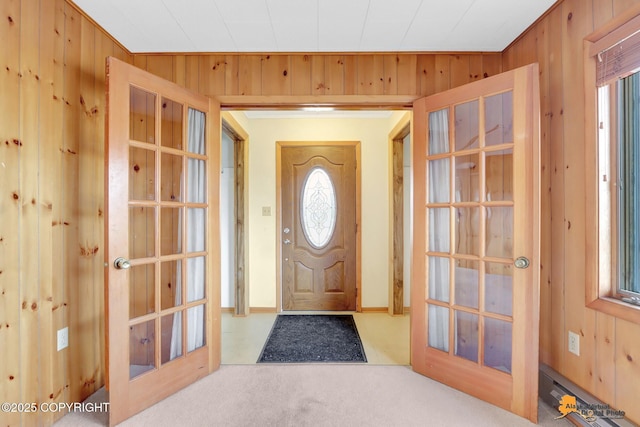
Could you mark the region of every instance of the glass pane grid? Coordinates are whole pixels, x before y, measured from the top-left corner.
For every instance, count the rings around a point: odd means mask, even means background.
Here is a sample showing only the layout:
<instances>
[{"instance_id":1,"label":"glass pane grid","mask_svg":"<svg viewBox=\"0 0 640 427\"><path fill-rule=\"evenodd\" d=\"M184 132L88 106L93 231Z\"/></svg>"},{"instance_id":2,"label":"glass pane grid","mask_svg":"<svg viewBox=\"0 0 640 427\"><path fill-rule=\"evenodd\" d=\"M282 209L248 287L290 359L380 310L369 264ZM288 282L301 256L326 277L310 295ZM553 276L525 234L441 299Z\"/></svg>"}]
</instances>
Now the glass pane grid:
<instances>
[{"instance_id":1,"label":"glass pane grid","mask_svg":"<svg viewBox=\"0 0 640 427\"><path fill-rule=\"evenodd\" d=\"M195 278L195 282L206 283L203 264L206 259L205 219L208 211L205 126L206 114L189 108L189 126L184 126L183 105L163 97L161 105L157 103L158 95L131 87L131 97L129 167L130 188L129 217L129 258L152 264L134 264L135 279L130 292L130 318L129 324L130 350L130 379L149 372L206 344L206 296L203 288L187 286L187 280ZM193 228L194 234L203 238L190 238L186 234L190 223ZM195 252L188 257L185 248Z\"/></svg>"}]
</instances>

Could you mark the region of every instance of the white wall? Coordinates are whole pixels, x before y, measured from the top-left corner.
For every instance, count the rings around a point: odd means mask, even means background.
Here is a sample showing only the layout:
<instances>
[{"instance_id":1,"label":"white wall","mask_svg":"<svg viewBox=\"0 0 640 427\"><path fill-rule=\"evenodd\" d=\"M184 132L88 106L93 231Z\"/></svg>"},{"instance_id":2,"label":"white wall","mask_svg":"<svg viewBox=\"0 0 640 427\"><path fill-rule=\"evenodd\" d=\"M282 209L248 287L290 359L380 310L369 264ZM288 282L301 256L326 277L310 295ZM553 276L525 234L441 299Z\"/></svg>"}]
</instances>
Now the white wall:
<instances>
[{"instance_id":1,"label":"white wall","mask_svg":"<svg viewBox=\"0 0 640 427\"><path fill-rule=\"evenodd\" d=\"M389 226L389 155L388 142L389 132L403 115L397 112L386 118L367 119L361 118L329 118L247 119L243 113L233 112L249 135L248 181L249 197L249 208L248 225L250 230L248 247L249 253L249 291L251 307L276 307L276 301L276 164L276 141L361 141L362 213L361 229L362 235L362 307L388 307L390 255ZM271 207L271 216L262 216L262 207Z\"/></svg>"}]
</instances>

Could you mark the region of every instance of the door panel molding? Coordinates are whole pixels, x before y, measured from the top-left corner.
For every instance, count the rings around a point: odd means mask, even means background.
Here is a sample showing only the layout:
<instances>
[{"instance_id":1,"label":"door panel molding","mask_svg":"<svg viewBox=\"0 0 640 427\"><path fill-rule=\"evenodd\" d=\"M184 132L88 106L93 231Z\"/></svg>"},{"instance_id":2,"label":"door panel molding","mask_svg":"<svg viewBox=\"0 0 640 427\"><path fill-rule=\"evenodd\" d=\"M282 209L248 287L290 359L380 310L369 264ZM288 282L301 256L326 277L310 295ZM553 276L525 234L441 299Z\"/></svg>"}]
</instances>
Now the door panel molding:
<instances>
[{"instance_id":1,"label":"door panel molding","mask_svg":"<svg viewBox=\"0 0 640 427\"><path fill-rule=\"evenodd\" d=\"M361 221L361 170L360 166L361 158L361 152L360 141L276 141L276 243L277 247L276 256L276 312L282 312L283 308L283 283L282 260L283 235L282 231L283 227L282 214L282 149L286 147L317 146L353 146L355 150L356 160L356 265L355 273L356 279L356 312L362 311L361 298L361 231L360 227Z\"/></svg>"}]
</instances>

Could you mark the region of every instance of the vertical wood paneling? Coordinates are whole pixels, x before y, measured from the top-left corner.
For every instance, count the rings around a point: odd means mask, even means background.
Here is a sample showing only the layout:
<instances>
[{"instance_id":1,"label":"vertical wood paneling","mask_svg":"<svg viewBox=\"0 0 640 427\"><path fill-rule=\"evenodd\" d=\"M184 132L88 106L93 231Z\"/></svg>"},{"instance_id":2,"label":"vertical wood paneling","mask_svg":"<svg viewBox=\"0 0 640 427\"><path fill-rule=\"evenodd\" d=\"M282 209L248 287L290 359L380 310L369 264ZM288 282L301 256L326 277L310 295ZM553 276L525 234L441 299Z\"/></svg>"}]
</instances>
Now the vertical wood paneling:
<instances>
[{"instance_id":1,"label":"vertical wood paneling","mask_svg":"<svg viewBox=\"0 0 640 427\"><path fill-rule=\"evenodd\" d=\"M349 84L346 83L346 78L345 76L347 67L344 56L327 56L324 61L325 63L324 86L325 94L340 94L355 93L355 82L353 78L349 79ZM351 71L354 71L352 57L350 57L349 66Z\"/></svg>"},{"instance_id":2,"label":"vertical wood paneling","mask_svg":"<svg viewBox=\"0 0 640 427\"><path fill-rule=\"evenodd\" d=\"M417 55L403 54L399 54L397 57L397 73L396 77L397 83L397 94L414 94L418 93L417 86L418 88L418 82L416 70L417 66Z\"/></svg>"},{"instance_id":3,"label":"vertical wood paneling","mask_svg":"<svg viewBox=\"0 0 640 427\"><path fill-rule=\"evenodd\" d=\"M96 183L95 133L95 27L85 19L80 19L80 58L79 93L77 98L69 100L76 109L79 138L77 145L73 148L79 179L77 186L78 205L77 210L77 240L75 244L75 251L67 255L77 258L77 273L72 282L73 288L70 295L71 305L70 335L78 346L74 353L79 360L89 362L71 366L71 381L79 386L80 400L84 399L95 391L95 345L94 340L97 335L97 322L92 322L93 315L94 287L89 286L94 276L94 259L98 257L99 245L96 239L94 208L97 204Z\"/></svg>"},{"instance_id":4,"label":"vertical wood paneling","mask_svg":"<svg viewBox=\"0 0 640 427\"><path fill-rule=\"evenodd\" d=\"M565 144L563 131L564 121L564 99L562 95L563 77L562 71L563 67L562 48L563 50L562 26L563 16L561 7L557 7L549 16L549 66L549 94L553 95L550 99L550 112L551 168L550 172L551 186L551 233L553 237L551 249L551 260L560 260L564 259L565 245L565 211L564 200L565 194L564 171L564 148ZM551 265L551 322L554 326L550 332L550 364L557 370L562 372L567 351L565 335L565 287L564 283L565 267L564 262L556 262Z\"/></svg>"},{"instance_id":5,"label":"vertical wood paneling","mask_svg":"<svg viewBox=\"0 0 640 427\"><path fill-rule=\"evenodd\" d=\"M597 0L593 2L593 24L595 30L603 25L613 17L613 0Z\"/></svg>"},{"instance_id":6,"label":"vertical wood paneling","mask_svg":"<svg viewBox=\"0 0 640 427\"><path fill-rule=\"evenodd\" d=\"M65 107L64 100L65 72L64 68L65 54L65 0L57 0L55 14L55 48L54 65L55 71L53 88L54 112L54 126L46 131L54 138L53 155L49 160L53 163L55 172L53 181L55 189L53 205L53 218L51 224L53 236L53 262L54 270L53 293L54 331L67 327L69 318L67 304L68 293L65 293L64 274L64 231L63 220L64 208L63 179L64 113ZM68 369L67 365L69 349L64 349L55 353L54 378L53 382L54 388L49 397L58 402L68 402L70 398ZM57 418L64 414L56 414Z\"/></svg>"},{"instance_id":7,"label":"vertical wood paneling","mask_svg":"<svg viewBox=\"0 0 640 427\"><path fill-rule=\"evenodd\" d=\"M63 275L64 293L68 303L68 314L69 342L78 342L78 332L80 325L77 324L78 302L77 287L79 274L78 219L78 187L79 175L78 170L79 124L81 119L79 115L80 92L78 83L80 79L81 31L81 19L79 14L67 4L65 8L65 40L64 77L65 81L63 95L64 106L63 129L63 180L61 190L63 194L63 210L62 221L58 226L63 228L63 253L65 254ZM80 347L75 352L75 346L73 351L68 351L68 372L67 384L69 388L69 399L73 401L82 400L80 365L86 362L81 358L86 352Z\"/></svg>"},{"instance_id":8,"label":"vertical wood paneling","mask_svg":"<svg viewBox=\"0 0 640 427\"><path fill-rule=\"evenodd\" d=\"M312 93L311 78L312 75L311 71L312 61L310 55L294 55L290 57L291 65L290 63L291 95L309 95Z\"/></svg>"},{"instance_id":9,"label":"vertical wood paneling","mask_svg":"<svg viewBox=\"0 0 640 427\"><path fill-rule=\"evenodd\" d=\"M616 407L625 411L627 417L636 422L640 421L640 405L638 405L638 380L640 377L640 354L639 325L631 323L625 320L617 319L615 329L615 353L616 387Z\"/></svg>"},{"instance_id":10,"label":"vertical wood paneling","mask_svg":"<svg viewBox=\"0 0 640 427\"><path fill-rule=\"evenodd\" d=\"M174 81L175 83L183 87L186 87L186 63L184 55L177 55L173 57Z\"/></svg>"},{"instance_id":11,"label":"vertical wood paneling","mask_svg":"<svg viewBox=\"0 0 640 427\"><path fill-rule=\"evenodd\" d=\"M615 329L616 319L604 313L596 313L596 332L595 336L596 358L596 378L594 395L603 401L608 402L615 402L615 385L616 381L615 376L616 368L615 351L616 333Z\"/></svg>"},{"instance_id":12,"label":"vertical wood paneling","mask_svg":"<svg viewBox=\"0 0 640 427\"><path fill-rule=\"evenodd\" d=\"M491 54L486 54L482 56L483 76L485 78L496 75L502 72L503 68L502 59L501 55Z\"/></svg>"},{"instance_id":13,"label":"vertical wood paneling","mask_svg":"<svg viewBox=\"0 0 640 427\"><path fill-rule=\"evenodd\" d=\"M358 55L357 58L358 87L357 94L362 95L380 95L384 93L384 57L379 55Z\"/></svg>"},{"instance_id":14,"label":"vertical wood paneling","mask_svg":"<svg viewBox=\"0 0 640 427\"><path fill-rule=\"evenodd\" d=\"M423 54L425 55L418 55L417 62L417 83L420 96L427 96L435 93L436 91L435 87L436 75L435 55Z\"/></svg>"},{"instance_id":15,"label":"vertical wood paneling","mask_svg":"<svg viewBox=\"0 0 640 427\"><path fill-rule=\"evenodd\" d=\"M20 330L21 337L20 344L21 382L21 402L36 402L39 398L39 386L38 369L39 345L38 312L40 308L38 256L39 251L38 226L38 175L31 173L31 167L38 164L39 127L31 125L39 121L39 49L21 49L20 58L20 156L19 168L20 172L20 184L17 201L20 209L19 233L20 299L21 303ZM21 46L39 46L39 15L31 16L22 12L21 18L20 39ZM22 418L22 424L35 426L39 424L39 413L25 413ZM22 10L39 11L38 0L22 0Z\"/></svg>"},{"instance_id":16,"label":"vertical wood paneling","mask_svg":"<svg viewBox=\"0 0 640 427\"><path fill-rule=\"evenodd\" d=\"M469 55L469 80L474 81L479 80L483 78L483 56L478 54L479 55Z\"/></svg>"},{"instance_id":17,"label":"vertical wood paneling","mask_svg":"<svg viewBox=\"0 0 640 427\"><path fill-rule=\"evenodd\" d=\"M262 80L261 84L262 88L262 95L291 95L291 84L289 55L267 55L262 57L262 67L261 72Z\"/></svg>"},{"instance_id":18,"label":"vertical wood paneling","mask_svg":"<svg viewBox=\"0 0 640 427\"><path fill-rule=\"evenodd\" d=\"M166 80L170 81L174 81L173 64L173 56L163 55L151 55L147 57L147 61L146 66L148 70L154 74L159 76Z\"/></svg>"},{"instance_id":19,"label":"vertical wood paneling","mask_svg":"<svg viewBox=\"0 0 640 427\"><path fill-rule=\"evenodd\" d=\"M640 352L636 338L640 333L640 326L585 307L584 235L585 219L585 160L582 142L586 131L584 127L584 101L582 43L583 38L611 18L638 4L638 0L601 0L585 2L578 0L565 0L526 34L504 52L502 57L504 69L520 66L525 62L537 59L541 64L541 86L543 165L545 165L544 154L548 149L548 181L545 185L546 173L543 169L542 188L549 187L551 191L547 207L543 193L542 218L549 218L544 212L550 210L550 224L542 224L543 238L541 243L543 264L541 291L541 361L549 365L613 407L626 411L626 415L635 422L640 421L640 411L635 398L640 392L640 370L637 362ZM567 330L579 333L581 341L579 358L567 351ZM551 273L545 270L545 263L550 263ZM535 48L537 54L535 58L530 53ZM545 246L550 256L544 254ZM545 234L550 240L545 243Z\"/></svg>"},{"instance_id":20,"label":"vertical wood paneling","mask_svg":"<svg viewBox=\"0 0 640 427\"><path fill-rule=\"evenodd\" d=\"M471 81L470 76L470 60L469 55L451 55L449 59L450 59L450 83L451 87L456 87L461 86Z\"/></svg>"},{"instance_id":21,"label":"vertical wood paneling","mask_svg":"<svg viewBox=\"0 0 640 427\"><path fill-rule=\"evenodd\" d=\"M435 93L437 93L451 88L450 79L450 55L436 55L435 60L435 76L434 87Z\"/></svg>"},{"instance_id":22,"label":"vertical wood paneling","mask_svg":"<svg viewBox=\"0 0 640 427\"><path fill-rule=\"evenodd\" d=\"M200 82L199 91L206 95L211 95L224 93L225 89L226 65L226 60L225 56L217 55L209 55L201 58L200 65Z\"/></svg>"},{"instance_id":23,"label":"vertical wood paneling","mask_svg":"<svg viewBox=\"0 0 640 427\"><path fill-rule=\"evenodd\" d=\"M226 64L225 81L225 94L236 94L240 93L239 84L240 79L239 78L239 57L235 55L229 55L225 58Z\"/></svg>"},{"instance_id":24,"label":"vertical wood paneling","mask_svg":"<svg viewBox=\"0 0 640 427\"><path fill-rule=\"evenodd\" d=\"M0 94L0 166L0 183L1 187L0 198L0 262L0 346L3 350L3 363L0 363L0 401L5 402L19 402L21 398L21 386L22 378L20 368L20 311L19 252L20 244L19 219L20 147L19 143L20 131L20 31L21 25L20 0L0 2L0 9L3 18L0 22L0 38L5 42L0 52ZM20 413L4 413L3 418L3 425L20 425Z\"/></svg>"},{"instance_id":25,"label":"vertical wood paneling","mask_svg":"<svg viewBox=\"0 0 640 427\"><path fill-rule=\"evenodd\" d=\"M355 95L359 93L359 78L358 69L359 65L358 62L358 58L354 55L346 55L342 58L343 64L343 69L342 78L343 84L342 89L342 93L346 95ZM334 94L339 93L334 90L334 91L330 92Z\"/></svg>"},{"instance_id":26,"label":"vertical wood paneling","mask_svg":"<svg viewBox=\"0 0 640 427\"><path fill-rule=\"evenodd\" d=\"M582 39L593 30L593 24L591 4L580 0L565 0L562 5L563 23L563 44L562 48L563 66L564 127L565 155L564 179L565 189L571 189L565 192L565 252L564 256L565 276L565 295L570 295L565 304L565 338L568 330L579 334L581 338L580 347L581 363L575 363L573 355L568 354L564 372L578 384L589 390L594 390L595 352L594 347L595 317L593 311L584 309L585 295L585 230L585 164L584 149L580 141L584 141L584 102L571 102L570 109L567 100L583 100L584 83Z\"/></svg>"},{"instance_id":27,"label":"vertical wood paneling","mask_svg":"<svg viewBox=\"0 0 640 427\"><path fill-rule=\"evenodd\" d=\"M189 89L194 91L198 91L199 87L199 56L187 56L185 59L185 87Z\"/></svg>"},{"instance_id":28,"label":"vertical wood paneling","mask_svg":"<svg viewBox=\"0 0 640 427\"><path fill-rule=\"evenodd\" d=\"M0 51L0 92L0 229L0 348L4 349L0 366L0 402L72 402L81 400L103 384L104 333L102 319L103 314L102 239L104 128L104 56L114 54L131 62L131 56L98 29L64 0L7 0L0 4L1 16L0 33L4 46ZM3 425L50 425L65 413L40 411L32 414L6 413L1 416ZM69 326L70 347L59 352L56 347L56 330Z\"/></svg>"},{"instance_id":29,"label":"vertical wood paneling","mask_svg":"<svg viewBox=\"0 0 640 427\"><path fill-rule=\"evenodd\" d=\"M53 225L60 205L57 195L60 183L60 153L62 130L62 112L59 97L61 97L63 52L64 44L57 29L63 21L64 13L58 13L63 4L54 1L41 3L39 52L40 58L40 80L41 84L39 100L40 107L39 128L49 130L40 134L38 162L39 179L38 226L39 249L38 253L40 300L40 307L38 314L40 341L38 375L41 384L39 398L46 403L63 401L64 377L64 366L59 366L62 359L56 350L56 331L65 324L57 309L62 298L58 292L60 285L62 253L61 248L61 235ZM56 418L54 412L40 413L42 425L51 425Z\"/></svg>"},{"instance_id":30,"label":"vertical wood paneling","mask_svg":"<svg viewBox=\"0 0 640 427\"><path fill-rule=\"evenodd\" d=\"M542 363L550 364L550 334L553 327L551 323L551 276L550 219L551 215L550 148L550 120L549 75L549 58L545 55L548 50L549 40L549 19L545 18L536 29L536 37L538 41L536 48L537 60L539 64L540 102L541 113L540 146L540 160L541 218L547 219L540 224L540 312L540 359Z\"/></svg>"},{"instance_id":31,"label":"vertical wood paneling","mask_svg":"<svg viewBox=\"0 0 640 427\"><path fill-rule=\"evenodd\" d=\"M256 55L244 55L238 57L238 66L239 70L238 81L238 94L243 95L261 95L261 86L262 80L261 71L257 72L256 71L261 70L261 57Z\"/></svg>"},{"instance_id":32,"label":"vertical wood paneling","mask_svg":"<svg viewBox=\"0 0 640 427\"><path fill-rule=\"evenodd\" d=\"M311 93L314 95L323 95L326 93L327 83L326 62L330 61L330 58L320 55L315 55L310 57L311 67L310 73L311 77ZM296 76L296 79L301 79L301 76Z\"/></svg>"},{"instance_id":33,"label":"vertical wood paneling","mask_svg":"<svg viewBox=\"0 0 640 427\"><path fill-rule=\"evenodd\" d=\"M386 95L394 95L398 93L398 65L399 59L398 55L385 55L383 59L383 93Z\"/></svg>"},{"instance_id":34,"label":"vertical wood paneling","mask_svg":"<svg viewBox=\"0 0 640 427\"><path fill-rule=\"evenodd\" d=\"M306 62L303 55L274 55L265 63L260 55L192 56L131 55L91 25L65 1L7 0L0 3L0 36L4 43L0 53L0 161L0 282L0 347L18 349L4 353L0 369L0 401L78 401L103 384L104 356L102 253L102 161L104 154L104 56L110 54L200 92L233 95L295 94L340 95L389 93L427 95L464 83L537 60L541 63L543 187L552 191L543 197L542 252L542 311L550 316L541 326L542 360L614 406L624 410L636 423L640 418L634 396L638 396L640 350L635 339L640 333L640 327L584 308L583 234L584 220L584 162L581 145L583 110L577 99L582 99L582 38L596 26L638 4L638 0L566 0L503 54L309 55ZM2 425L48 425L62 413L32 417L3 413ZM566 352L566 329L581 333L581 356L575 359ZM55 330L70 326L70 348L55 352ZM30 372L25 369L34 362L39 368Z\"/></svg>"},{"instance_id":35,"label":"vertical wood paneling","mask_svg":"<svg viewBox=\"0 0 640 427\"><path fill-rule=\"evenodd\" d=\"M93 275L92 284L104 284L104 269L103 264L105 245L103 233L105 205L104 198L104 169L105 147L103 141L105 133L106 105L105 89L106 79L105 66L106 58L114 54L114 45L112 41L99 31L96 35L95 74L95 106L93 119L95 124L94 140L95 150L94 165L96 169L95 174L94 191L97 196L93 207L92 214L95 221L94 236L97 251L93 258ZM106 353L106 344L104 338L95 342L94 363L100 369L95 369L94 385L97 390L105 381ZM94 286L94 313L105 313L105 298L104 287ZM105 319L98 319L96 333L98 337L105 337Z\"/></svg>"},{"instance_id":36,"label":"vertical wood paneling","mask_svg":"<svg viewBox=\"0 0 640 427\"><path fill-rule=\"evenodd\" d=\"M638 4L637 0L613 0L613 17L617 16L628 9ZM597 1L601 1L599 0L594 0Z\"/></svg>"}]
</instances>

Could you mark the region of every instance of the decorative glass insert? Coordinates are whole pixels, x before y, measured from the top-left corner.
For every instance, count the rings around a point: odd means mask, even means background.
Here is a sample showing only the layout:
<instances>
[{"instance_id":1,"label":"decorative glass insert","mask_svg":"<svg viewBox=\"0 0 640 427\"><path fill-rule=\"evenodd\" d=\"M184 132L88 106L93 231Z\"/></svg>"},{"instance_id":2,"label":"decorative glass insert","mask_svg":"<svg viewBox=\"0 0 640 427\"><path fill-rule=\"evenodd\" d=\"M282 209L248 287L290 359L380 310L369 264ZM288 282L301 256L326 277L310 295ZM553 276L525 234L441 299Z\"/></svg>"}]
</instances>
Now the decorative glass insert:
<instances>
[{"instance_id":1,"label":"decorative glass insert","mask_svg":"<svg viewBox=\"0 0 640 427\"><path fill-rule=\"evenodd\" d=\"M302 187L301 208L301 222L304 233L308 241L313 247L318 249L324 247L330 240L335 230L337 215L336 198L335 189L332 181L328 174L319 167L311 169L306 178Z\"/></svg>"}]
</instances>

